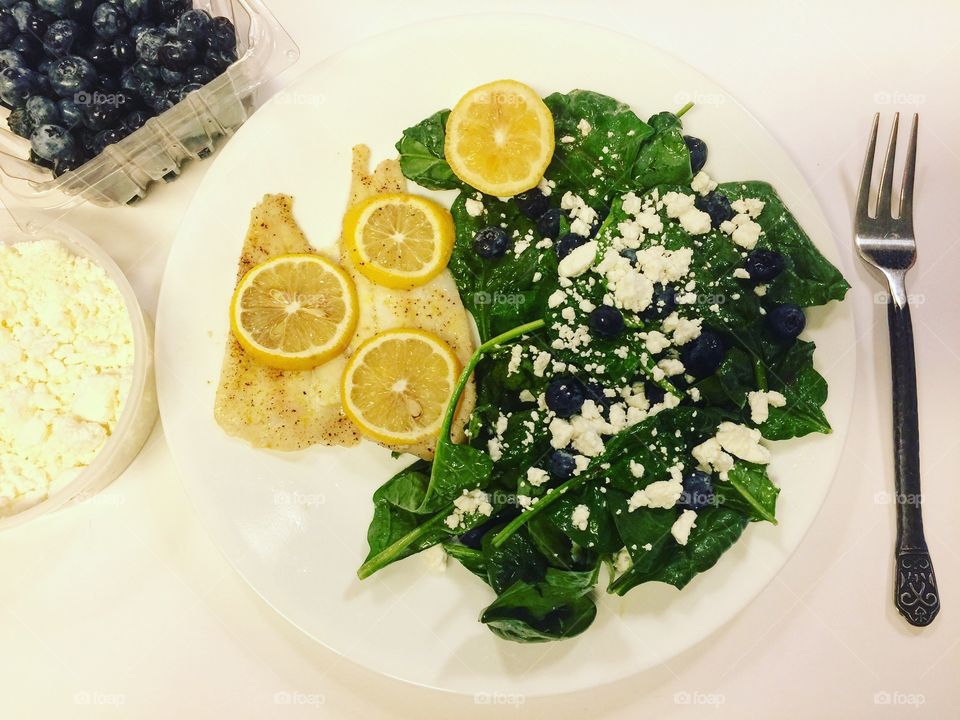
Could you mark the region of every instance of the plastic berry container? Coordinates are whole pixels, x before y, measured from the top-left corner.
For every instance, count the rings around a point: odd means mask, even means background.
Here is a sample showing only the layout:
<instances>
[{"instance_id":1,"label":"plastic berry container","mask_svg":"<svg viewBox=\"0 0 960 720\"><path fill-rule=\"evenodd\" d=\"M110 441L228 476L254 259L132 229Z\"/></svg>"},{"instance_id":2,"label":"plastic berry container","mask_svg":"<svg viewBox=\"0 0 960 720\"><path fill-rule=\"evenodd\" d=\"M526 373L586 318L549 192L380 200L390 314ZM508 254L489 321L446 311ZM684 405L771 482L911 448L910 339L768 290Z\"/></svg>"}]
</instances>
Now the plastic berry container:
<instances>
[{"instance_id":1,"label":"plastic berry container","mask_svg":"<svg viewBox=\"0 0 960 720\"><path fill-rule=\"evenodd\" d=\"M41 231L31 233L23 231L9 219L0 222L0 244L10 244L50 239L57 240L71 253L88 259L103 269L119 290L124 300L131 325L134 348L134 361L130 386L118 420L111 434L92 462L71 479L60 484L54 483L46 493L22 496L0 508L0 531L17 526L50 513L66 505L91 497L115 480L130 464L139 453L159 417L155 385L152 325L143 313L133 289L123 273L106 252L87 236L57 221L49 221Z\"/></svg>"},{"instance_id":2,"label":"plastic berry container","mask_svg":"<svg viewBox=\"0 0 960 720\"><path fill-rule=\"evenodd\" d=\"M203 159L242 125L259 104L258 88L295 63L300 50L261 0L198 0L193 7L232 19L237 31L237 59L225 72L166 111L150 120L141 128L76 169L54 178L52 172L28 161L30 141L15 135L4 126L0 130L0 199L20 226L25 227L28 219L43 224L84 202L106 207L126 205L144 197L153 183L175 179L186 161Z\"/></svg>"}]
</instances>

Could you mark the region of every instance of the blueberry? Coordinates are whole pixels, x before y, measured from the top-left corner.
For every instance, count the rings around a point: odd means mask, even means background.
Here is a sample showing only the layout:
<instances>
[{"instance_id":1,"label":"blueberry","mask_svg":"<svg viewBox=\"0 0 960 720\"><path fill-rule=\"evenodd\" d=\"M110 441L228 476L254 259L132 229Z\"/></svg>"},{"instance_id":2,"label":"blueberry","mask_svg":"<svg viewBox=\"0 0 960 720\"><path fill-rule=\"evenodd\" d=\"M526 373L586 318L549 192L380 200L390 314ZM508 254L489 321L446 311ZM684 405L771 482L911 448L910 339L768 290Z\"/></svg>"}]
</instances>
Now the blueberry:
<instances>
[{"instance_id":1,"label":"blueberry","mask_svg":"<svg viewBox=\"0 0 960 720\"><path fill-rule=\"evenodd\" d=\"M697 174L705 165L708 154L708 150L704 141L696 137L684 134L683 138L689 152L691 168L693 174Z\"/></svg>"},{"instance_id":2,"label":"blueberry","mask_svg":"<svg viewBox=\"0 0 960 720\"><path fill-rule=\"evenodd\" d=\"M745 262L746 269L750 275L750 279L756 283L766 283L773 280L785 270L785 260L783 255L776 251L761 249L757 249L748 255Z\"/></svg>"},{"instance_id":3,"label":"blueberry","mask_svg":"<svg viewBox=\"0 0 960 720\"><path fill-rule=\"evenodd\" d=\"M7 119L7 125L10 131L21 137L29 138L32 133L33 127L29 120L25 107L20 107L12 110Z\"/></svg>"},{"instance_id":4,"label":"blueberry","mask_svg":"<svg viewBox=\"0 0 960 720\"><path fill-rule=\"evenodd\" d=\"M213 80L217 77L216 73L212 70L204 65L198 65L191 68L186 72L185 76L188 83L193 83L205 85Z\"/></svg>"},{"instance_id":5,"label":"blueberry","mask_svg":"<svg viewBox=\"0 0 960 720\"><path fill-rule=\"evenodd\" d=\"M128 66L136 61L136 44L132 37L125 35L114 39L111 45L111 53L114 61L119 65L124 66Z\"/></svg>"},{"instance_id":6,"label":"blueberry","mask_svg":"<svg viewBox=\"0 0 960 720\"><path fill-rule=\"evenodd\" d=\"M569 233L559 238L555 245L555 249L558 257L561 260L571 253L573 250L587 242L587 238L573 233Z\"/></svg>"},{"instance_id":7,"label":"blueberry","mask_svg":"<svg viewBox=\"0 0 960 720\"><path fill-rule=\"evenodd\" d=\"M19 32L18 24L14 17L8 13L3 13L0 17L0 46L6 47L17 35Z\"/></svg>"},{"instance_id":8,"label":"blueberry","mask_svg":"<svg viewBox=\"0 0 960 720\"><path fill-rule=\"evenodd\" d=\"M79 33L79 27L73 20L61 19L52 23L47 29L43 37L43 47L50 55L59 56L70 54Z\"/></svg>"},{"instance_id":9,"label":"blueberry","mask_svg":"<svg viewBox=\"0 0 960 720\"><path fill-rule=\"evenodd\" d=\"M165 67L160 67L160 78L163 83L169 86L174 86L178 88L182 87L185 83L185 77L184 73L169 69Z\"/></svg>"},{"instance_id":10,"label":"blueberry","mask_svg":"<svg viewBox=\"0 0 960 720\"><path fill-rule=\"evenodd\" d=\"M158 56L161 65L165 68L179 72L183 72L192 67L197 55L195 47L185 42L178 40L170 40L162 45L159 49Z\"/></svg>"},{"instance_id":11,"label":"blueberry","mask_svg":"<svg viewBox=\"0 0 960 720\"><path fill-rule=\"evenodd\" d=\"M538 219L549 207L549 199L537 188L520 193L514 196L514 201L522 214L532 220Z\"/></svg>"},{"instance_id":12,"label":"blueberry","mask_svg":"<svg viewBox=\"0 0 960 720\"><path fill-rule=\"evenodd\" d=\"M714 228L718 228L724 222L732 219L736 214L732 208L729 199L724 195L716 191L713 191L704 196L698 194L695 200L695 206L700 210L707 213L711 219L711 224Z\"/></svg>"},{"instance_id":13,"label":"blueberry","mask_svg":"<svg viewBox=\"0 0 960 720\"><path fill-rule=\"evenodd\" d=\"M163 21L174 21L182 14L192 6L192 0L151 0L149 6L159 19Z\"/></svg>"},{"instance_id":14,"label":"blueberry","mask_svg":"<svg viewBox=\"0 0 960 720\"><path fill-rule=\"evenodd\" d=\"M58 17L65 17L68 15L70 4L67 0L36 0L37 7Z\"/></svg>"},{"instance_id":15,"label":"blueberry","mask_svg":"<svg viewBox=\"0 0 960 720\"><path fill-rule=\"evenodd\" d=\"M91 25L95 33L100 37L107 40L111 40L119 35L126 33L129 29L130 22L128 16L122 8L107 2L105 2L96 7L92 16Z\"/></svg>"},{"instance_id":16,"label":"blueberry","mask_svg":"<svg viewBox=\"0 0 960 720\"><path fill-rule=\"evenodd\" d=\"M10 43L9 49L16 51L23 57L27 65L34 67L41 61L43 54L43 50L41 42L33 36L28 34L20 34Z\"/></svg>"},{"instance_id":17,"label":"blueberry","mask_svg":"<svg viewBox=\"0 0 960 720\"><path fill-rule=\"evenodd\" d=\"M502 257L506 252L509 247L510 243L509 239L505 230L497 226L491 226L482 229L475 234L473 241L473 246L476 253L481 257L487 259L494 259Z\"/></svg>"},{"instance_id":18,"label":"blueberry","mask_svg":"<svg viewBox=\"0 0 960 720\"><path fill-rule=\"evenodd\" d=\"M121 129L109 128L99 132L96 137L96 144L102 148L105 148L109 145L120 142L126 135Z\"/></svg>"},{"instance_id":19,"label":"blueberry","mask_svg":"<svg viewBox=\"0 0 960 720\"><path fill-rule=\"evenodd\" d=\"M180 39L184 41L199 45L205 44L209 35L211 28L212 18L206 11L199 9L192 9L184 13L179 19L177 25L177 34Z\"/></svg>"},{"instance_id":20,"label":"blueberry","mask_svg":"<svg viewBox=\"0 0 960 720\"><path fill-rule=\"evenodd\" d=\"M701 510L712 504L714 497L714 490L710 475L700 470L695 470L682 479L683 493L677 503L678 508L697 511Z\"/></svg>"},{"instance_id":21,"label":"blueberry","mask_svg":"<svg viewBox=\"0 0 960 720\"><path fill-rule=\"evenodd\" d=\"M48 28L57 18L52 14L41 11L37 11L32 13L27 19L26 28L24 32L36 38L43 38Z\"/></svg>"},{"instance_id":22,"label":"blueberry","mask_svg":"<svg viewBox=\"0 0 960 720\"><path fill-rule=\"evenodd\" d=\"M166 92L157 81L149 80L144 80L141 85L140 92L141 97L146 105L157 113L161 113L172 107L174 103L170 99Z\"/></svg>"},{"instance_id":23,"label":"blueberry","mask_svg":"<svg viewBox=\"0 0 960 720\"><path fill-rule=\"evenodd\" d=\"M61 99L58 104L58 110L64 126L70 127L74 127L82 123L82 119L83 115L81 107L77 103L72 100L66 99Z\"/></svg>"},{"instance_id":24,"label":"blueberry","mask_svg":"<svg viewBox=\"0 0 960 720\"><path fill-rule=\"evenodd\" d=\"M40 156L33 150L31 148L28 158L31 163L49 169L53 169L55 163Z\"/></svg>"},{"instance_id":25,"label":"blueberry","mask_svg":"<svg viewBox=\"0 0 960 720\"><path fill-rule=\"evenodd\" d=\"M652 406L663 402L666 393L660 386L652 382L648 381L644 383L644 393L648 403Z\"/></svg>"},{"instance_id":26,"label":"blueberry","mask_svg":"<svg viewBox=\"0 0 960 720\"><path fill-rule=\"evenodd\" d=\"M576 468L576 462L573 455L563 450L556 450L550 454L548 461L548 471L551 476L559 480L567 480L572 476Z\"/></svg>"},{"instance_id":27,"label":"blueberry","mask_svg":"<svg viewBox=\"0 0 960 720\"><path fill-rule=\"evenodd\" d=\"M611 399L605 393L603 386L594 381L586 381L582 386L585 401L592 400L600 409L603 414L608 409L611 404Z\"/></svg>"},{"instance_id":28,"label":"blueberry","mask_svg":"<svg viewBox=\"0 0 960 720\"><path fill-rule=\"evenodd\" d=\"M119 121L122 115L122 111L117 104L110 102L94 102L83 107L82 112L82 120L84 125L88 128L95 131L102 131L115 126Z\"/></svg>"},{"instance_id":29,"label":"blueberry","mask_svg":"<svg viewBox=\"0 0 960 720\"><path fill-rule=\"evenodd\" d=\"M548 385L545 395L546 404L558 417L569 418L579 412L585 400L582 384L572 376L567 375L555 377Z\"/></svg>"},{"instance_id":30,"label":"blueberry","mask_svg":"<svg viewBox=\"0 0 960 720\"><path fill-rule=\"evenodd\" d=\"M0 51L0 70L10 67L17 67L26 68L24 60L21 54L13 50L5 49Z\"/></svg>"},{"instance_id":31,"label":"blueberry","mask_svg":"<svg viewBox=\"0 0 960 720\"><path fill-rule=\"evenodd\" d=\"M30 122L33 126L50 125L59 124L61 121L59 110L56 102L43 96L36 95L29 98L24 107Z\"/></svg>"},{"instance_id":32,"label":"blueberry","mask_svg":"<svg viewBox=\"0 0 960 720\"><path fill-rule=\"evenodd\" d=\"M182 87L179 91L179 97L178 101L182 101L184 99L190 94L197 91L202 89L203 86L197 83L189 83L182 86Z\"/></svg>"},{"instance_id":33,"label":"blueberry","mask_svg":"<svg viewBox=\"0 0 960 720\"><path fill-rule=\"evenodd\" d=\"M697 378L702 378L712 375L720 366L724 359L725 352L722 339L718 333L705 328L696 339L684 346L680 358L687 372Z\"/></svg>"},{"instance_id":34,"label":"blueberry","mask_svg":"<svg viewBox=\"0 0 960 720\"><path fill-rule=\"evenodd\" d=\"M562 214L560 209L552 208L545 211L536 221L536 227L541 236L548 238L556 238L559 233Z\"/></svg>"},{"instance_id":35,"label":"blueberry","mask_svg":"<svg viewBox=\"0 0 960 720\"><path fill-rule=\"evenodd\" d=\"M672 313L677 308L676 295L676 290L671 286L658 283L654 287L653 297L649 306L643 311L642 315L646 320L659 319L663 319Z\"/></svg>"},{"instance_id":36,"label":"blueberry","mask_svg":"<svg viewBox=\"0 0 960 720\"><path fill-rule=\"evenodd\" d=\"M222 17L217 17L212 20L210 25L208 37L208 45L211 49L229 52L237 50L237 35L236 30L233 24L228 18Z\"/></svg>"},{"instance_id":37,"label":"blueberry","mask_svg":"<svg viewBox=\"0 0 960 720\"><path fill-rule=\"evenodd\" d=\"M204 64L218 74L225 72L233 63L237 61L238 57L235 51L224 51L209 49L204 55Z\"/></svg>"},{"instance_id":38,"label":"blueberry","mask_svg":"<svg viewBox=\"0 0 960 720\"><path fill-rule=\"evenodd\" d=\"M625 325L623 315L617 308L610 305L600 305L591 312L589 318L589 326L597 336L607 339L613 339L617 337L624 331Z\"/></svg>"},{"instance_id":39,"label":"blueberry","mask_svg":"<svg viewBox=\"0 0 960 720\"><path fill-rule=\"evenodd\" d=\"M803 310L798 305L788 304L780 304L769 309L766 316L766 324L772 335L779 340L790 344L798 337L805 327L806 321Z\"/></svg>"},{"instance_id":40,"label":"blueberry","mask_svg":"<svg viewBox=\"0 0 960 720\"><path fill-rule=\"evenodd\" d=\"M130 71L132 73L142 81L151 80L156 81L160 79L160 69L143 61L139 61L131 66Z\"/></svg>"},{"instance_id":41,"label":"blueberry","mask_svg":"<svg viewBox=\"0 0 960 720\"><path fill-rule=\"evenodd\" d=\"M0 72L0 99L12 108L22 107L34 92L37 86L35 74L30 70L20 67L8 67Z\"/></svg>"},{"instance_id":42,"label":"blueberry","mask_svg":"<svg viewBox=\"0 0 960 720\"><path fill-rule=\"evenodd\" d=\"M77 169L84 164L86 157L76 148L74 152L56 160L54 163L53 172L57 178L66 172Z\"/></svg>"},{"instance_id":43,"label":"blueberry","mask_svg":"<svg viewBox=\"0 0 960 720\"><path fill-rule=\"evenodd\" d=\"M104 39L97 38L85 48L84 55L96 68L102 71L108 72L113 69L116 63L113 53L112 42Z\"/></svg>"},{"instance_id":44,"label":"blueberry","mask_svg":"<svg viewBox=\"0 0 960 720\"><path fill-rule=\"evenodd\" d=\"M148 15L147 5L148 7L148 0L123 0L122 4L125 12L130 20L137 21L144 18Z\"/></svg>"},{"instance_id":45,"label":"blueberry","mask_svg":"<svg viewBox=\"0 0 960 720\"><path fill-rule=\"evenodd\" d=\"M133 24L128 35L136 42L145 31L157 29L154 24L147 22L141 22Z\"/></svg>"},{"instance_id":46,"label":"blueberry","mask_svg":"<svg viewBox=\"0 0 960 720\"><path fill-rule=\"evenodd\" d=\"M625 258L629 260L631 264L635 265L637 262L637 250L628 248L620 251L620 255Z\"/></svg>"},{"instance_id":47,"label":"blueberry","mask_svg":"<svg viewBox=\"0 0 960 720\"><path fill-rule=\"evenodd\" d=\"M86 24L90 22L96 8L100 3L96 0L68 0L68 8L67 15L72 18Z\"/></svg>"},{"instance_id":48,"label":"blueberry","mask_svg":"<svg viewBox=\"0 0 960 720\"><path fill-rule=\"evenodd\" d=\"M93 65L86 59L76 56L68 56L55 62L51 68L48 75L53 91L62 97L69 97L74 96L78 93L88 91L93 87L97 74Z\"/></svg>"},{"instance_id":49,"label":"blueberry","mask_svg":"<svg viewBox=\"0 0 960 720\"><path fill-rule=\"evenodd\" d=\"M33 151L40 157L51 162L73 153L75 148L75 142L70 132L61 126L51 124L47 124L36 128L30 138Z\"/></svg>"},{"instance_id":50,"label":"blueberry","mask_svg":"<svg viewBox=\"0 0 960 720\"><path fill-rule=\"evenodd\" d=\"M140 110L135 110L126 116L123 121L123 125L126 130L131 133L144 126L150 117L147 112Z\"/></svg>"},{"instance_id":51,"label":"blueberry","mask_svg":"<svg viewBox=\"0 0 960 720\"><path fill-rule=\"evenodd\" d=\"M142 32L136 40L136 48L137 56L144 62L151 65L156 65L159 61L159 51L161 47L166 41L166 37L163 32L155 28L151 28Z\"/></svg>"}]
</instances>

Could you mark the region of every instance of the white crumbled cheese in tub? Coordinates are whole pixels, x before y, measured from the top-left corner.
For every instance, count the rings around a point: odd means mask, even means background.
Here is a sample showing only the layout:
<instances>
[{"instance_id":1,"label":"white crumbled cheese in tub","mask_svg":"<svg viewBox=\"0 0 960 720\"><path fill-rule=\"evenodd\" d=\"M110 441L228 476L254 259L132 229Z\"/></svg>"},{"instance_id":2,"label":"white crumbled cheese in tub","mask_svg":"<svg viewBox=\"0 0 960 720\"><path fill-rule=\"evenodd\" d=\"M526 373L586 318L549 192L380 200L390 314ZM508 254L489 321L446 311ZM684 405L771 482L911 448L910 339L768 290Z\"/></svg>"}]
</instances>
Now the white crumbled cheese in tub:
<instances>
[{"instance_id":1,"label":"white crumbled cheese in tub","mask_svg":"<svg viewBox=\"0 0 960 720\"><path fill-rule=\"evenodd\" d=\"M36 503L75 478L96 457L115 429L130 389L135 354L132 327L121 291L100 266L71 253L56 240L41 240L0 246L0 513Z\"/></svg>"},{"instance_id":2,"label":"white crumbled cheese in tub","mask_svg":"<svg viewBox=\"0 0 960 720\"><path fill-rule=\"evenodd\" d=\"M480 200L469 198L465 202L465 209L468 215L472 217L479 217L484 211L484 205Z\"/></svg>"},{"instance_id":3,"label":"white crumbled cheese in tub","mask_svg":"<svg viewBox=\"0 0 960 720\"><path fill-rule=\"evenodd\" d=\"M588 528L588 522L590 515L590 509L585 505L579 503L574 509L571 515L571 521L574 527L582 531L586 531Z\"/></svg>"},{"instance_id":4,"label":"white crumbled cheese in tub","mask_svg":"<svg viewBox=\"0 0 960 720\"><path fill-rule=\"evenodd\" d=\"M751 411L751 420L756 424L761 424L767 421L769 417L769 407L783 408L786 403L786 399L780 392L774 391L750 391L748 394L748 401Z\"/></svg>"},{"instance_id":5,"label":"white crumbled cheese in tub","mask_svg":"<svg viewBox=\"0 0 960 720\"><path fill-rule=\"evenodd\" d=\"M671 533L678 544L684 546L687 544L691 530L696 527L697 512L690 510L684 510L671 527Z\"/></svg>"},{"instance_id":6,"label":"white crumbled cheese in tub","mask_svg":"<svg viewBox=\"0 0 960 720\"><path fill-rule=\"evenodd\" d=\"M726 452L749 462L757 464L768 464L771 458L770 451L759 443L762 439L760 431L747 426L730 422L722 422L718 428L716 435L716 440Z\"/></svg>"}]
</instances>

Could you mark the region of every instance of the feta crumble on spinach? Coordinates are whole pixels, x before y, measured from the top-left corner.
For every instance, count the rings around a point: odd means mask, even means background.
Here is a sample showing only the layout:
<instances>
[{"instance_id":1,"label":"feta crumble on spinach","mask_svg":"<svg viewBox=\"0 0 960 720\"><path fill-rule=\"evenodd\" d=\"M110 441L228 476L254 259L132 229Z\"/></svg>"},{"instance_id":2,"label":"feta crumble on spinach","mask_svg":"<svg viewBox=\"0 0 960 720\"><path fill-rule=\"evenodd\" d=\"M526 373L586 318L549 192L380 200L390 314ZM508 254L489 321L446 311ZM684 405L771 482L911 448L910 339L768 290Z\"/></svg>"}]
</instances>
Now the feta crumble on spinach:
<instances>
[{"instance_id":1,"label":"feta crumble on spinach","mask_svg":"<svg viewBox=\"0 0 960 720\"><path fill-rule=\"evenodd\" d=\"M774 521L778 490L766 473L771 453L763 442L831 431L822 410L828 387L813 365L814 344L797 338L805 323L801 309L843 299L849 286L836 268L820 254L771 186L759 181L719 183L691 163L690 146L705 152L702 141L683 137L679 113L662 112L643 122L628 105L597 93L579 90L544 98L554 117L557 144L553 160L539 186L511 200L487 196L461 183L442 154L447 109L406 130L397 145L404 176L428 189L460 191L451 208L457 232L450 268L466 306L476 320L482 343L464 372L446 417L433 463L418 460L374 492L374 515L368 531L369 555L358 572L361 579L402 558L439 545L497 594L479 618L499 637L524 643L571 638L588 628L597 612L592 596L605 563L610 571L607 592L623 595L638 584L656 581L682 588L736 542L750 521ZM479 392L463 446L451 443L449 431L456 402L472 372ZM478 253L475 237L498 227L512 240L503 254Z\"/></svg>"}]
</instances>

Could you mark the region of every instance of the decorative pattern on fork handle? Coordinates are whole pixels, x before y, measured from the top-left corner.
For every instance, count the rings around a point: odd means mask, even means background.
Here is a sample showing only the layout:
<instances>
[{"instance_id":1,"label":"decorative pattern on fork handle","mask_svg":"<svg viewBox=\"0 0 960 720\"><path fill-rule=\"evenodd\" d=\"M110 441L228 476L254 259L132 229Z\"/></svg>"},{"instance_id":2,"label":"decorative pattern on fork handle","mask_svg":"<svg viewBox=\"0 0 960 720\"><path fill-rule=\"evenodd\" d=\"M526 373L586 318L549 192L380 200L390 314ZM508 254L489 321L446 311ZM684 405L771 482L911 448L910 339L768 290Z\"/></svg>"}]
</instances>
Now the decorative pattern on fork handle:
<instances>
[{"instance_id":1,"label":"decorative pattern on fork handle","mask_svg":"<svg viewBox=\"0 0 960 720\"><path fill-rule=\"evenodd\" d=\"M895 604L899 611L913 626L924 626L930 624L940 610L940 602L935 575L929 553L926 549L912 549L904 548L898 553L896 571L897 575L895 583L896 590Z\"/></svg>"}]
</instances>

